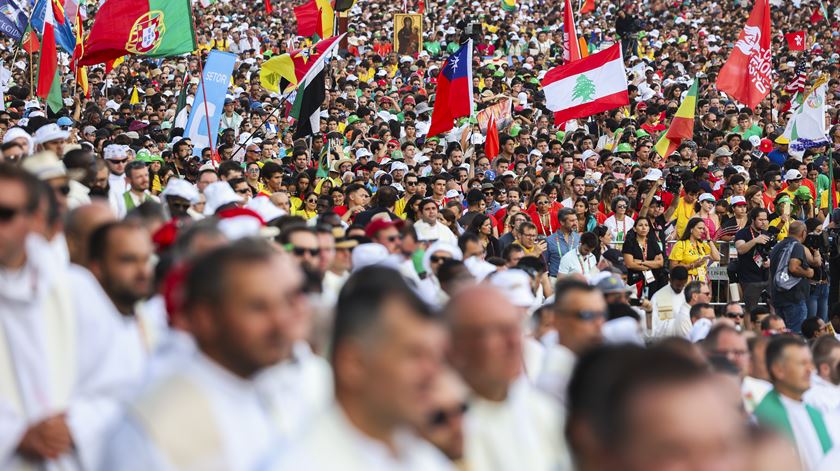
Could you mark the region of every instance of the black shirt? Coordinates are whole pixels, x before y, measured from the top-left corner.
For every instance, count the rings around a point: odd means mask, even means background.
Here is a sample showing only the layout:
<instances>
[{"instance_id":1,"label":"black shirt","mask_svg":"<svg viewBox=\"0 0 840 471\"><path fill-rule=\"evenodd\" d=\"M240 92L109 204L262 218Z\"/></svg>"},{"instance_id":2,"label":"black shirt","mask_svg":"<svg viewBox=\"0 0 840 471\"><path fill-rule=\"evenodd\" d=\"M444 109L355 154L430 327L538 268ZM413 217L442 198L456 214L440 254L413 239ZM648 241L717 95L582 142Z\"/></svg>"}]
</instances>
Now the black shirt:
<instances>
[{"instance_id":1,"label":"black shirt","mask_svg":"<svg viewBox=\"0 0 840 471\"><path fill-rule=\"evenodd\" d=\"M622 250L622 254L631 254L634 259L648 261L652 261L659 255L663 253L655 237L651 234L648 235L646 243L646 247L642 247L639 243L637 237L634 232L630 232L627 239L625 241ZM629 272L639 272L628 268Z\"/></svg>"},{"instance_id":2,"label":"black shirt","mask_svg":"<svg viewBox=\"0 0 840 471\"><path fill-rule=\"evenodd\" d=\"M773 284L773 280L771 280L771 296L773 304L795 304L807 300L810 290L810 284L808 278L801 278L797 284L792 289L785 291L778 290ZM789 237L775 246L770 254L771 264L769 272L775 274L777 269L780 258L785 246L792 243L794 246L791 255L791 259L799 259L803 268L807 268L808 266L805 254L804 246L796 240Z\"/></svg>"},{"instance_id":3,"label":"black shirt","mask_svg":"<svg viewBox=\"0 0 840 471\"><path fill-rule=\"evenodd\" d=\"M743 254L738 254L738 281L746 283L751 283L767 281L768 270L757 264L755 259L757 245L749 251ZM740 240L746 242L750 241L761 233L756 231L749 225L736 233L735 238L736 242ZM763 264L766 258L762 256L761 263Z\"/></svg>"}]
</instances>

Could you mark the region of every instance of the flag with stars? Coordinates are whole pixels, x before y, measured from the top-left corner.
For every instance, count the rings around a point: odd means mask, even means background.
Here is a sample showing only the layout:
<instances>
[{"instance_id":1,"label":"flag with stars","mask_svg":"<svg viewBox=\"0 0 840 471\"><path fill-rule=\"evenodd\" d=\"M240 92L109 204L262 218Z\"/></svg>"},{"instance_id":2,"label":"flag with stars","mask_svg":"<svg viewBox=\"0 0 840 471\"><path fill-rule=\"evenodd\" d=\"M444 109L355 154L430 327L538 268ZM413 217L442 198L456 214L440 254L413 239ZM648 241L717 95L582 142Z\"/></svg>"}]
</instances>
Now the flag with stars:
<instances>
[{"instance_id":1,"label":"flag with stars","mask_svg":"<svg viewBox=\"0 0 840 471\"><path fill-rule=\"evenodd\" d=\"M431 137L453 129L455 119L472 115L473 107L472 40L471 38L446 60L437 78L437 86L435 94L435 99L431 122L427 137Z\"/></svg>"}]
</instances>

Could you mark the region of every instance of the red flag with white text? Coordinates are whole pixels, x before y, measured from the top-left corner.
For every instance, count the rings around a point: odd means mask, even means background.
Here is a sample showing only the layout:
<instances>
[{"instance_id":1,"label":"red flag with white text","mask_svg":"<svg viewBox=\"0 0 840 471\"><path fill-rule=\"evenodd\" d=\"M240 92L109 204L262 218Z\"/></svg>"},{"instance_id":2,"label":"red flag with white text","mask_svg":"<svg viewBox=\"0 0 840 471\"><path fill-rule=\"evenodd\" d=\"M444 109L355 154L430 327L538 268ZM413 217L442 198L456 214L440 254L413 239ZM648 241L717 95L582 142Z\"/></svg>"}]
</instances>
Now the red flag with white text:
<instances>
[{"instance_id":1,"label":"red flag with white text","mask_svg":"<svg viewBox=\"0 0 840 471\"><path fill-rule=\"evenodd\" d=\"M769 0L757 0L744 28L740 34L729 58L721 70L716 83L717 88L750 108L755 108L771 91L772 82L771 17Z\"/></svg>"},{"instance_id":2,"label":"red flag with white text","mask_svg":"<svg viewBox=\"0 0 840 471\"><path fill-rule=\"evenodd\" d=\"M570 0L565 0L563 26L564 24L563 39L563 57L564 63L574 62L581 59L581 53L576 30L573 12Z\"/></svg>"}]
</instances>

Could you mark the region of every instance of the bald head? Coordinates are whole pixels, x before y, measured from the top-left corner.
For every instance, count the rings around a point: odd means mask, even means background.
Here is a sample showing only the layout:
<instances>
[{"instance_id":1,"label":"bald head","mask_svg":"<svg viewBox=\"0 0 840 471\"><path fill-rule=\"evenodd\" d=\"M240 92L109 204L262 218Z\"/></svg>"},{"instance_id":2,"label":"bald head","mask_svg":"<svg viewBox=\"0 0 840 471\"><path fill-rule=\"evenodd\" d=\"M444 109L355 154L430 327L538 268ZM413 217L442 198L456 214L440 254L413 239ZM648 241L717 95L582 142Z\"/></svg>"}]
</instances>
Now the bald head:
<instances>
[{"instance_id":1,"label":"bald head","mask_svg":"<svg viewBox=\"0 0 840 471\"><path fill-rule=\"evenodd\" d=\"M68 212L65 222L65 236L67 243L71 262L83 266L87 264L89 256L88 251L89 240L92 233L98 228L108 223L116 221L116 217L106 201L96 200L89 204L78 207Z\"/></svg>"},{"instance_id":2,"label":"bald head","mask_svg":"<svg viewBox=\"0 0 840 471\"><path fill-rule=\"evenodd\" d=\"M523 337L521 329L521 318L514 306L497 290L485 285L468 288L458 293L447 306L446 312L452 335L450 362L476 393L490 400L503 400L506 396L508 387L523 373Z\"/></svg>"},{"instance_id":3,"label":"bald head","mask_svg":"<svg viewBox=\"0 0 840 471\"><path fill-rule=\"evenodd\" d=\"M789 236L793 237L797 239L804 239L805 233L806 235L807 229L805 223L801 221L794 221L790 223L789 230Z\"/></svg>"}]
</instances>

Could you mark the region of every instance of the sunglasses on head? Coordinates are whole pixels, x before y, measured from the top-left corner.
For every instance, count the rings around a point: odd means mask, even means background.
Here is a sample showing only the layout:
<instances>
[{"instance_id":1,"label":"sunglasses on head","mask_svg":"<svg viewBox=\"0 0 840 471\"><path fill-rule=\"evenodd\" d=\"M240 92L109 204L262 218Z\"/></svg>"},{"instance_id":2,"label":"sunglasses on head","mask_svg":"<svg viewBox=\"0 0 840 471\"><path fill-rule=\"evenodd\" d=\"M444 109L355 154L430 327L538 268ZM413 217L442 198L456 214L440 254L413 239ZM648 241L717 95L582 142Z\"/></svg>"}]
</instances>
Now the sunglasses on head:
<instances>
[{"instance_id":1,"label":"sunglasses on head","mask_svg":"<svg viewBox=\"0 0 840 471\"><path fill-rule=\"evenodd\" d=\"M431 426L438 427L444 425L450 420L457 418L466 413L469 407L467 403L462 403L448 410L444 409L437 410L431 414L429 422Z\"/></svg>"}]
</instances>

